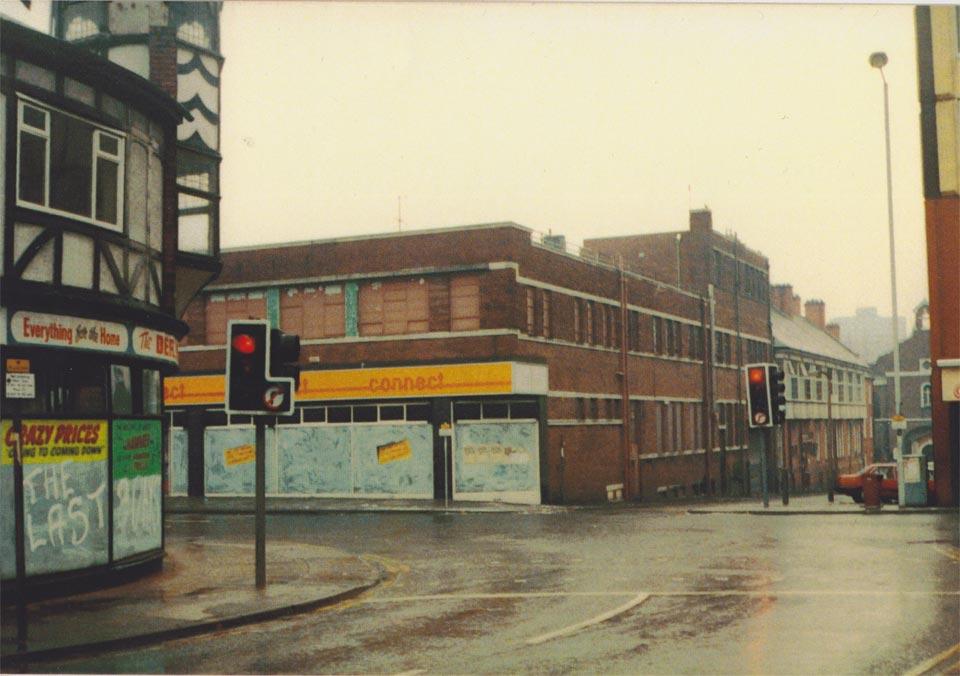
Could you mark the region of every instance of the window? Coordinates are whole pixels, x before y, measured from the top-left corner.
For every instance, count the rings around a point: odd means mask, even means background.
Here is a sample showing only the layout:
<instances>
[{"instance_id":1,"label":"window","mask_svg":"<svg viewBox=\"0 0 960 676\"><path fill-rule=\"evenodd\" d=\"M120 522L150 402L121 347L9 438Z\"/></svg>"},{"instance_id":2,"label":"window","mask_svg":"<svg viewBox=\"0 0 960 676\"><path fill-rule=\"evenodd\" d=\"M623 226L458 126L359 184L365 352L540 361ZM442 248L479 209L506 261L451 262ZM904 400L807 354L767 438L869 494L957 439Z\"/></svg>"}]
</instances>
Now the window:
<instances>
[{"instance_id":1,"label":"window","mask_svg":"<svg viewBox=\"0 0 960 676\"><path fill-rule=\"evenodd\" d=\"M429 328L429 312L428 287L423 278L372 283L361 286L359 296L359 327L361 336L406 334L427 332Z\"/></svg>"},{"instance_id":2,"label":"window","mask_svg":"<svg viewBox=\"0 0 960 676\"><path fill-rule=\"evenodd\" d=\"M142 392L143 414L148 415L160 415L162 406L162 383L159 370L145 369L142 372Z\"/></svg>"},{"instance_id":3,"label":"window","mask_svg":"<svg viewBox=\"0 0 960 676\"><path fill-rule=\"evenodd\" d=\"M664 350L663 319L659 317L652 317L652 329L654 349L654 353L658 354L662 354Z\"/></svg>"},{"instance_id":4,"label":"window","mask_svg":"<svg viewBox=\"0 0 960 676\"><path fill-rule=\"evenodd\" d=\"M587 300L584 304L585 311L584 316L585 331L584 332L584 342L588 344L594 344L594 336L593 303L588 301Z\"/></svg>"},{"instance_id":5,"label":"window","mask_svg":"<svg viewBox=\"0 0 960 676\"><path fill-rule=\"evenodd\" d=\"M64 8L62 17L63 33L63 38L68 41L74 41L100 34L100 26L106 23L106 4L97 2L76 2Z\"/></svg>"},{"instance_id":6,"label":"window","mask_svg":"<svg viewBox=\"0 0 960 676\"><path fill-rule=\"evenodd\" d=\"M808 400L808 401L812 399L811 384L811 380L808 378L804 378L804 399Z\"/></svg>"},{"instance_id":7,"label":"window","mask_svg":"<svg viewBox=\"0 0 960 676\"><path fill-rule=\"evenodd\" d=\"M218 43L215 16L211 16L211 10L202 3L194 2L176 2L170 4L171 23L176 29L177 39L210 50L218 50Z\"/></svg>"},{"instance_id":8,"label":"window","mask_svg":"<svg viewBox=\"0 0 960 676\"><path fill-rule=\"evenodd\" d=\"M331 285L323 287L290 288L280 294L280 329L286 333L299 335L303 338L318 338L341 337L345 335L345 326L344 295L342 285Z\"/></svg>"},{"instance_id":9,"label":"window","mask_svg":"<svg viewBox=\"0 0 960 676\"><path fill-rule=\"evenodd\" d=\"M534 290L530 288L526 288L526 328L527 335L535 335L535 317L534 294Z\"/></svg>"},{"instance_id":10,"label":"window","mask_svg":"<svg viewBox=\"0 0 960 676\"><path fill-rule=\"evenodd\" d=\"M476 330L480 328L480 279L478 275L453 277L450 281L450 306L451 330L456 331Z\"/></svg>"},{"instance_id":11,"label":"window","mask_svg":"<svg viewBox=\"0 0 960 676\"><path fill-rule=\"evenodd\" d=\"M213 294L207 298L205 311L206 345L218 345L225 344L227 323L229 319L247 319L254 318L261 319L266 318L266 301L264 292L254 292L242 293L222 294Z\"/></svg>"},{"instance_id":12,"label":"window","mask_svg":"<svg viewBox=\"0 0 960 676\"><path fill-rule=\"evenodd\" d=\"M638 311L630 311L629 314L628 337L628 342L629 350L634 351L640 351L640 319Z\"/></svg>"},{"instance_id":13,"label":"window","mask_svg":"<svg viewBox=\"0 0 960 676\"><path fill-rule=\"evenodd\" d=\"M124 140L120 133L98 127L78 117L21 100L19 104L18 125L18 159L17 198L19 204L37 206L59 213L76 216L121 231Z\"/></svg>"},{"instance_id":14,"label":"window","mask_svg":"<svg viewBox=\"0 0 960 676\"><path fill-rule=\"evenodd\" d=\"M541 308L542 334L545 337L550 337L550 292L543 290L540 292Z\"/></svg>"},{"instance_id":15,"label":"window","mask_svg":"<svg viewBox=\"0 0 960 676\"><path fill-rule=\"evenodd\" d=\"M931 408L932 390L932 385L929 383L925 383L921 386L920 397L920 404L921 408Z\"/></svg>"},{"instance_id":16,"label":"window","mask_svg":"<svg viewBox=\"0 0 960 676\"><path fill-rule=\"evenodd\" d=\"M579 343L582 341L581 321L580 310L580 301L575 298L573 307L574 315L573 314L574 334L574 342Z\"/></svg>"},{"instance_id":17,"label":"window","mask_svg":"<svg viewBox=\"0 0 960 676\"><path fill-rule=\"evenodd\" d=\"M133 402L130 367L126 366L113 364L111 367L111 388L112 412L116 415L129 415L133 413Z\"/></svg>"}]
</instances>

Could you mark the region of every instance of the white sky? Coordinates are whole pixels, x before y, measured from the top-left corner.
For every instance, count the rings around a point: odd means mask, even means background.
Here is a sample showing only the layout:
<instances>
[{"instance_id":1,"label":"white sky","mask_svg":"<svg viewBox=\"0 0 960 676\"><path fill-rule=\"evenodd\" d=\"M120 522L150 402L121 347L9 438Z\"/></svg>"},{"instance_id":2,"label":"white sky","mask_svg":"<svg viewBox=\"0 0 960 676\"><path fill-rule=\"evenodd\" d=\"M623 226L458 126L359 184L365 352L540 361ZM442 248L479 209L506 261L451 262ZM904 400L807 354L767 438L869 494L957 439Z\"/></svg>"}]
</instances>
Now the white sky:
<instances>
[{"instance_id":1,"label":"white sky","mask_svg":"<svg viewBox=\"0 0 960 676\"><path fill-rule=\"evenodd\" d=\"M688 208L711 207L717 229L736 231L745 244L769 256L772 283L791 283L802 299L823 298L829 318L853 314L858 306L872 306L889 315L890 295L881 78L867 63L868 54L881 49L889 54L894 198L900 314L906 316L927 294L913 9L908 6L387 3L249 2L226 1L222 14L223 90L221 241L228 246L395 231L401 195L404 230L509 220L578 241L589 237L686 229Z\"/></svg>"}]
</instances>

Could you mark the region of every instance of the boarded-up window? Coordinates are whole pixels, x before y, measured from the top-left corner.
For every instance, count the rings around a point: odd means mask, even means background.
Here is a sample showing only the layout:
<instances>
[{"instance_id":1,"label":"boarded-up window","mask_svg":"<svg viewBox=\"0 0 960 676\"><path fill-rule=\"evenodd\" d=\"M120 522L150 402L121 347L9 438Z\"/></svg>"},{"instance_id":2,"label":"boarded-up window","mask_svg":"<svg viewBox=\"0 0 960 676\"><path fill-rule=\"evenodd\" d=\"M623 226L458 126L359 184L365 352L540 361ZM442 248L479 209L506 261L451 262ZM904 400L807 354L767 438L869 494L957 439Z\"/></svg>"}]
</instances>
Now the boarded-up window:
<instances>
[{"instance_id":1,"label":"boarded-up window","mask_svg":"<svg viewBox=\"0 0 960 676\"><path fill-rule=\"evenodd\" d=\"M391 335L428 332L429 328L429 299L428 288L425 279L417 279L370 283L361 287L359 297L359 320L360 336L382 335Z\"/></svg>"},{"instance_id":2,"label":"boarded-up window","mask_svg":"<svg viewBox=\"0 0 960 676\"><path fill-rule=\"evenodd\" d=\"M217 294L208 297L206 307L206 344L211 345L225 345L227 324L230 319L266 319L266 301L264 292L250 292L248 293L233 293L225 295Z\"/></svg>"},{"instance_id":3,"label":"boarded-up window","mask_svg":"<svg viewBox=\"0 0 960 676\"><path fill-rule=\"evenodd\" d=\"M299 335L303 338L318 338L341 337L345 335L344 310L344 295L341 285L333 285L325 287L308 287L300 289L288 289L280 297L280 325L283 332Z\"/></svg>"},{"instance_id":4,"label":"boarded-up window","mask_svg":"<svg viewBox=\"0 0 960 676\"><path fill-rule=\"evenodd\" d=\"M542 333L543 337L550 337L550 293L547 291L540 291L541 303L541 311Z\"/></svg>"},{"instance_id":5,"label":"boarded-up window","mask_svg":"<svg viewBox=\"0 0 960 676\"><path fill-rule=\"evenodd\" d=\"M450 284L451 324L451 330L456 331L480 329L480 278L476 276L461 276L452 278Z\"/></svg>"},{"instance_id":6,"label":"boarded-up window","mask_svg":"<svg viewBox=\"0 0 960 676\"><path fill-rule=\"evenodd\" d=\"M536 330L535 323L534 289L528 288L526 290L526 333L529 335L534 335Z\"/></svg>"}]
</instances>

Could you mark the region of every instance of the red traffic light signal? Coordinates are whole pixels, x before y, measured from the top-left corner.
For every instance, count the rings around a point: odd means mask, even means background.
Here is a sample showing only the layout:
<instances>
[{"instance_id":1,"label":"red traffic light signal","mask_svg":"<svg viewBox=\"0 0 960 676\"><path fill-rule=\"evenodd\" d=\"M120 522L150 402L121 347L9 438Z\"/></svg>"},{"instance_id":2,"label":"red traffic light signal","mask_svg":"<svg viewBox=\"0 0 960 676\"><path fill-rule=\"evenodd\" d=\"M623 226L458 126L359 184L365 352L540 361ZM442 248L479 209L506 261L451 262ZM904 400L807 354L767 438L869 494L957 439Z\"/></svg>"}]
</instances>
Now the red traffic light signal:
<instances>
[{"instance_id":1,"label":"red traffic light signal","mask_svg":"<svg viewBox=\"0 0 960 676\"><path fill-rule=\"evenodd\" d=\"M769 386L770 369L775 367L770 364L752 364L745 367L746 373L749 422L750 427L769 427L773 425L773 414Z\"/></svg>"},{"instance_id":2,"label":"red traffic light signal","mask_svg":"<svg viewBox=\"0 0 960 676\"><path fill-rule=\"evenodd\" d=\"M275 329L271 330L266 320L231 320L228 324L228 347L226 371L225 407L228 413L258 415L291 415L294 408L294 393L300 369L288 363L299 359L299 336L286 336ZM278 362L275 369L272 363L274 358Z\"/></svg>"}]
</instances>

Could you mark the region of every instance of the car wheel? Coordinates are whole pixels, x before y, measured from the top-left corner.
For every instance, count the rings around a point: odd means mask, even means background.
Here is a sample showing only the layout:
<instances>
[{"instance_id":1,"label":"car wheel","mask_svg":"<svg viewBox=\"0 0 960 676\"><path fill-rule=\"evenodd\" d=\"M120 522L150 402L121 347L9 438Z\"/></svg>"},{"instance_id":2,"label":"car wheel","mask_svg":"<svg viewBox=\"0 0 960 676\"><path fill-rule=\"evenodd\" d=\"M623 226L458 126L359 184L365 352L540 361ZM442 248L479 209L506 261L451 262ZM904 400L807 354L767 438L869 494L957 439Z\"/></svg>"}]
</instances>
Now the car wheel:
<instances>
[{"instance_id":1,"label":"car wheel","mask_svg":"<svg viewBox=\"0 0 960 676\"><path fill-rule=\"evenodd\" d=\"M856 503L861 503L863 502L863 498L862 491L858 491L853 492L851 496Z\"/></svg>"}]
</instances>

